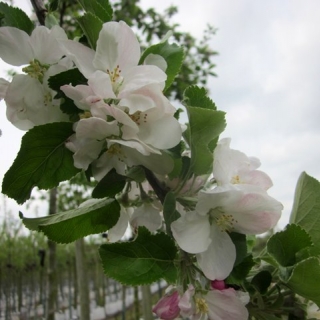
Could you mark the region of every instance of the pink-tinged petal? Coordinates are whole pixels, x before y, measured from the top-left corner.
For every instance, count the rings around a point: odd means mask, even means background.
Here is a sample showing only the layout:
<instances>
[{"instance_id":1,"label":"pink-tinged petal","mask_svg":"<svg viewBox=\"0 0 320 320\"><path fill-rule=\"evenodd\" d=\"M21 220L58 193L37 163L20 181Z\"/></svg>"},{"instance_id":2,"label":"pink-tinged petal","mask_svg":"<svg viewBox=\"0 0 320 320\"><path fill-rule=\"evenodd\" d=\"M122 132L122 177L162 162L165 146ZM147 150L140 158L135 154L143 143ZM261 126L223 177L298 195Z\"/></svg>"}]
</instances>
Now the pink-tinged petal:
<instances>
[{"instance_id":1,"label":"pink-tinged petal","mask_svg":"<svg viewBox=\"0 0 320 320\"><path fill-rule=\"evenodd\" d=\"M209 320L247 320L249 316L248 311L241 301L238 297L234 289L230 288L231 289L219 290L212 290L207 293L204 297L207 303L209 309L208 314Z\"/></svg>"},{"instance_id":2,"label":"pink-tinged petal","mask_svg":"<svg viewBox=\"0 0 320 320\"><path fill-rule=\"evenodd\" d=\"M88 79L96 70L92 63L95 53L95 51L88 47L78 42L71 40L68 40L64 41L60 41L60 45L61 44L65 47L67 56L72 60L73 60L77 67L86 78Z\"/></svg>"},{"instance_id":3,"label":"pink-tinged petal","mask_svg":"<svg viewBox=\"0 0 320 320\"><path fill-rule=\"evenodd\" d=\"M107 122L104 120L99 118L91 117L92 118L82 119L80 120L76 128L76 134L78 139L92 139L101 141L105 139L110 136L119 134L119 129L117 125L116 121L111 122Z\"/></svg>"},{"instance_id":4,"label":"pink-tinged petal","mask_svg":"<svg viewBox=\"0 0 320 320\"><path fill-rule=\"evenodd\" d=\"M30 39L29 35L25 32L19 29L12 27L0 27L0 58L7 63L16 66L20 66L26 64L28 64L34 59L32 45L31 47Z\"/></svg>"},{"instance_id":5,"label":"pink-tinged petal","mask_svg":"<svg viewBox=\"0 0 320 320\"><path fill-rule=\"evenodd\" d=\"M200 268L208 279L213 280L222 280L228 277L232 270L236 257L236 252L235 247L232 241L227 233L222 231L215 225L211 225L210 236L211 242L207 250L196 255L198 264Z\"/></svg>"},{"instance_id":6,"label":"pink-tinged petal","mask_svg":"<svg viewBox=\"0 0 320 320\"><path fill-rule=\"evenodd\" d=\"M108 22L104 24L102 30L100 31L97 43L96 53L93 62L96 69L106 72L108 70L113 71L118 65L122 72L127 69L137 65L140 58L140 46L135 34L129 26L124 22Z\"/></svg>"},{"instance_id":7,"label":"pink-tinged petal","mask_svg":"<svg viewBox=\"0 0 320 320\"><path fill-rule=\"evenodd\" d=\"M111 243L119 241L125 234L126 231L128 227L129 221L129 216L126 210L126 209L121 207L120 215L118 220L115 226L108 230L108 239Z\"/></svg>"},{"instance_id":8,"label":"pink-tinged petal","mask_svg":"<svg viewBox=\"0 0 320 320\"><path fill-rule=\"evenodd\" d=\"M159 317L164 320L173 320L177 318L180 312L180 309L178 305L180 299L179 294L177 290L167 294L161 298L158 302L152 309L153 312Z\"/></svg>"},{"instance_id":9,"label":"pink-tinged petal","mask_svg":"<svg viewBox=\"0 0 320 320\"><path fill-rule=\"evenodd\" d=\"M116 99L116 95L114 93L109 75L104 72L98 70L89 77L88 84L92 89L95 93L97 95L104 99L110 99L108 98Z\"/></svg>"},{"instance_id":10,"label":"pink-tinged petal","mask_svg":"<svg viewBox=\"0 0 320 320\"><path fill-rule=\"evenodd\" d=\"M267 190L273 186L272 180L271 179L265 172L258 170L250 170L252 171L239 172L239 176L240 182L241 184L245 184L254 185L259 187L265 190Z\"/></svg>"},{"instance_id":11,"label":"pink-tinged petal","mask_svg":"<svg viewBox=\"0 0 320 320\"><path fill-rule=\"evenodd\" d=\"M0 78L0 101L5 98L8 87L10 83L6 80L2 78Z\"/></svg>"},{"instance_id":12,"label":"pink-tinged petal","mask_svg":"<svg viewBox=\"0 0 320 320\"><path fill-rule=\"evenodd\" d=\"M60 89L64 92L66 96L73 100L76 106L81 109L84 110L89 110L90 108L90 103L85 99L88 97L94 95L93 91L92 90L89 86L83 85L78 85L74 87L70 85L65 85L60 87Z\"/></svg>"},{"instance_id":13,"label":"pink-tinged petal","mask_svg":"<svg viewBox=\"0 0 320 320\"><path fill-rule=\"evenodd\" d=\"M123 83L121 87L121 91L118 96L121 99L127 97L128 94L133 92L147 85L153 84L157 84L159 86L159 90L162 91L164 87L167 76L162 70L155 66L149 65L138 65L140 66L133 67L127 70L122 75L124 79Z\"/></svg>"},{"instance_id":14,"label":"pink-tinged petal","mask_svg":"<svg viewBox=\"0 0 320 320\"><path fill-rule=\"evenodd\" d=\"M195 211L191 211L185 213L178 219L171 224L171 228L173 235L179 246L183 250L190 253L198 253L203 252L207 250L211 242L210 236L210 225L208 217L198 215Z\"/></svg>"},{"instance_id":15,"label":"pink-tinged petal","mask_svg":"<svg viewBox=\"0 0 320 320\"><path fill-rule=\"evenodd\" d=\"M234 225L234 231L245 234L260 234L265 232L274 227L280 218L283 206L280 202L271 197L263 190L257 192L253 186L249 185L244 185L237 187L239 188L238 192L241 196L236 202L226 202L224 205L225 212L232 215L235 220Z\"/></svg>"},{"instance_id":16,"label":"pink-tinged petal","mask_svg":"<svg viewBox=\"0 0 320 320\"><path fill-rule=\"evenodd\" d=\"M37 26L33 31L30 37L30 42L32 46L34 54L34 58L44 64L52 64L57 62L61 59L64 54L65 56L65 50L63 46L61 46L57 39L51 34L50 29L43 26Z\"/></svg>"},{"instance_id":17,"label":"pink-tinged petal","mask_svg":"<svg viewBox=\"0 0 320 320\"><path fill-rule=\"evenodd\" d=\"M192 298L194 296L195 290L193 285L189 284L187 289L180 299L179 303L178 305L180 309L180 313L182 317L191 317L193 313L194 315L195 309L195 307Z\"/></svg>"},{"instance_id":18,"label":"pink-tinged petal","mask_svg":"<svg viewBox=\"0 0 320 320\"><path fill-rule=\"evenodd\" d=\"M223 290L227 288L227 287L224 280L214 280L212 281L211 282L211 288L214 289L219 290Z\"/></svg>"}]
</instances>

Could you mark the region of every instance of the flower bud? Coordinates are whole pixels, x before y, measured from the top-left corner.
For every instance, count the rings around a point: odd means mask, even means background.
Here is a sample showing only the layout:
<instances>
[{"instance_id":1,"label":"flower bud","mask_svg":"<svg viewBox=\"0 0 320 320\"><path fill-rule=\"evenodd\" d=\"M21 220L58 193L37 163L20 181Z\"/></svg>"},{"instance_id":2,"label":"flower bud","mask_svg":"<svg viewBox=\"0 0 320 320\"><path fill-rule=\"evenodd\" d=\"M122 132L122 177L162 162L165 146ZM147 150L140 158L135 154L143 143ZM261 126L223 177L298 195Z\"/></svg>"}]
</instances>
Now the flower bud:
<instances>
[{"instance_id":1,"label":"flower bud","mask_svg":"<svg viewBox=\"0 0 320 320\"><path fill-rule=\"evenodd\" d=\"M180 298L178 292L176 290L171 293L167 294L159 300L157 304L153 307L152 311L159 317L162 319L167 320L172 320L176 318L179 314L180 313L180 309L178 305Z\"/></svg>"}]
</instances>

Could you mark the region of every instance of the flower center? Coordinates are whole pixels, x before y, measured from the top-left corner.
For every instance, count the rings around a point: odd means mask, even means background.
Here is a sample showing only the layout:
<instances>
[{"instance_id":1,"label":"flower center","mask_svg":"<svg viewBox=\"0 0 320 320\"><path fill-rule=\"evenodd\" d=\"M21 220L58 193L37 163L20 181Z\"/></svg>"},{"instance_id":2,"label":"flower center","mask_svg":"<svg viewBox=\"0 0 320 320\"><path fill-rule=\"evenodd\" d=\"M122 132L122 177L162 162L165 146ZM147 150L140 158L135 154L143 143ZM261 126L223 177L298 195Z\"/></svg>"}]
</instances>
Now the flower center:
<instances>
[{"instance_id":1,"label":"flower center","mask_svg":"<svg viewBox=\"0 0 320 320\"><path fill-rule=\"evenodd\" d=\"M43 83L43 79L45 72L49 69L49 65L42 65L38 60L35 60L31 61L29 66L23 68L22 71L29 75L32 78L38 79L40 83Z\"/></svg>"},{"instance_id":2,"label":"flower center","mask_svg":"<svg viewBox=\"0 0 320 320\"><path fill-rule=\"evenodd\" d=\"M234 227L234 223L237 222L231 214L227 214L223 211L221 207L216 207L218 208L211 209L209 213L210 219L210 223L214 223L219 227L221 231L231 231Z\"/></svg>"},{"instance_id":3,"label":"flower center","mask_svg":"<svg viewBox=\"0 0 320 320\"><path fill-rule=\"evenodd\" d=\"M233 184L241 184L240 178L239 175L236 175L232 177L231 182Z\"/></svg>"},{"instance_id":4,"label":"flower center","mask_svg":"<svg viewBox=\"0 0 320 320\"><path fill-rule=\"evenodd\" d=\"M207 314L209 309L208 310L208 306L205 300L206 299L201 298L197 298L195 299L196 305L196 313Z\"/></svg>"},{"instance_id":5,"label":"flower center","mask_svg":"<svg viewBox=\"0 0 320 320\"><path fill-rule=\"evenodd\" d=\"M139 126L141 123L142 122L146 123L147 121L147 116L149 116L145 113L141 113L140 111L138 111L133 114L128 116Z\"/></svg>"},{"instance_id":6,"label":"flower center","mask_svg":"<svg viewBox=\"0 0 320 320\"><path fill-rule=\"evenodd\" d=\"M107 70L107 74L109 75L112 85L113 90L117 96L118 92L119 94L119 90L123 82L123 77L119 74L121 74L121 70L118 64L115 69L112 71L111 72L108 68Z\"/></svg>"},{"instance_id":7,"label":"flower center","mask_svg":"<svg viewBox=\"0 0 320 320\"><path fill-rule=\"evenodd\" d=\"M107 153L110 155L115 156L117 157L119 161L124 162L124 158L126 158L126 157L123 152L120 145L118 144L113 144L108 148Z\"/></svg>"}]
</instances>

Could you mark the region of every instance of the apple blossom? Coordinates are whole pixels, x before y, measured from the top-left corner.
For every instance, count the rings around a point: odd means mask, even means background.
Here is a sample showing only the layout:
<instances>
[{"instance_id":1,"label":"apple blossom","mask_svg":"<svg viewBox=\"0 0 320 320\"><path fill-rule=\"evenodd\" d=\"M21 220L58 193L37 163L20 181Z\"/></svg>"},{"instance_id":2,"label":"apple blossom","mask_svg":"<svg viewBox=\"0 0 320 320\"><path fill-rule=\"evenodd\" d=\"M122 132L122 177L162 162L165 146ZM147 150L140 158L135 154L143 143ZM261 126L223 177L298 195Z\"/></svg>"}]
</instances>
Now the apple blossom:
<instances>
[{"instance_id":1,"label":"apple blossom","mask_svg":"<svg viewBox=\"0 0 320 320\"><path fill-rule=\"evenodd\" d=\"M180 309L178 305L179 301L179 294L177 290L173 290L173 291L166 293L157 303L153 308L152 311L158 316L162 319L167 320L172 320L177 318L180 312Z\"/></svg>"},{"instance_id":2,"label":"apple blossom","mask_svg":"<svg viewBox=\"0 0 320 320\"><path fill-rule=\"evenodd\" d=\"M260 166L260 161L256 158L252 157L248 157L243 153L237 150L231 149L230 146L231 138L224 138L219 141L214 151L213 174L218 185L230 184L250 184L258 186L266 190L272 186L272 182L269 176L265 173L256 169Z\"/></svg>"},{"instance_id":3,"label":"apple blossom","mask_svg":"<svg viewBox=\"0 0 320 320\"><path fill-rule=\"evenodd\" d=\"M250 185L229 186L219 187L209 191L203 191L199 192L198 202L194 211L186 212L177 220L171 224L173 235L178 244L184 251L196 254L198 264L206 277L212 280L221 280L227 277L232 270L236 256L235 247L227 233L233 231L240 233L247 234L260 234L274 227L280 217L282 206L278 201L267 195L265 191Z\"/></svg>"},{"instance_id":4,"label":"apple blossom","mask_svg":"<svg viewBox=\"0 0 320 320\"><path fill-rule=\"evenodd\" d=\"M9 82L6 80L2 78L0 78L0 101L5 98L7 89L9 85Z\"/></svg>"}]
</instances>

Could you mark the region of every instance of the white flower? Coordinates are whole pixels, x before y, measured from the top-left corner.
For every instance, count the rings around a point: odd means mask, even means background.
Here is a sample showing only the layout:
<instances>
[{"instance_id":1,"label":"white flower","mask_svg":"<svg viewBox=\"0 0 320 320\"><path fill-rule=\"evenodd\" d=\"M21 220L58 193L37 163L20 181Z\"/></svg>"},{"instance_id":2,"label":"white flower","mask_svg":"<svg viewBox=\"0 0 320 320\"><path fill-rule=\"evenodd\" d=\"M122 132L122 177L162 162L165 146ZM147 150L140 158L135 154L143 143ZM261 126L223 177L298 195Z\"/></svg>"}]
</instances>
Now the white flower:
<instances>
[{"instance_id":1,"label":"white flower","mask_svg":"<svg viewBox=\"0 0 320 320\"><path fill-rule=\"evenodd\" d=\"M212 280L216 279L221 280L226 278L232 270L236 255L235 248L227 232L233 231L245 234L257 234L262 233L274 227L280 217L282 206L279 202L267 195L264 190L248 185L240 185L234 186L230 185L223 187L218 187L211 191L203 192L199 192L199 199L195 211L185 213L177 220L171 224L173 235L179 245L184 251L197 254L197 260L201 269L207 277Z\"/></svg>"},{"instance_id":2,"label":"white flower","mask_svg":"<svg viewBox=\"0 0 320 320\"><path fill-rule=\"evenodd\" d=\"M243 153L237 150L230 149L231 138L225 138L220 140L214 151L213 174L218 185L233 184L250 184L258 186L266 190L272 186L272 182L269 176L265 173L256 169L260 166L260 161L256 158L252 157L248 157Z\"/></svg>"},{"instance_id":3,"label":"white flower","mask_svg":"<svg viewBox=\"0 0 320 320\"><path fill-rule=\"evenodd\" d=\"M30 36L25 32L19 29L12 27L0 27L0 58L4 60L7 63L15 66L19 66L29 64L33 65L38 71L46 65L51 65L58 62L65 54L65 50L59 41L68 39L63 29L58 26L54 26L51 30L43 26L40 26L35 28Z\"/></svg>"},{"instance_id":4,"label":"white flower","mask_svg":"<svg viewBox=\"0 0 320 320\"><path fill-rule=\"evenodd\" d=\"M135 96L130 98L131 93L149 84L156 84L161 92L164 87L166 79L166 74L158 67L154 65L138 65L140 57L140 45L135 35L129 26L124 21L118 22L108 22L104 24L99 36L97 43L96 51L89 49L78 43L70 40L64 42L66 48L69 52L69 56L74 60L77 66L86 78L90 79L99 77L103 84L104 98L115 99L120 99L119 105L123 105L122 99L130 100L130 110L133 106L134 111L128 111L131 113L139 109L139 104L143 102L143 98L139 99Z\"/></svg>"}]
</instances>

